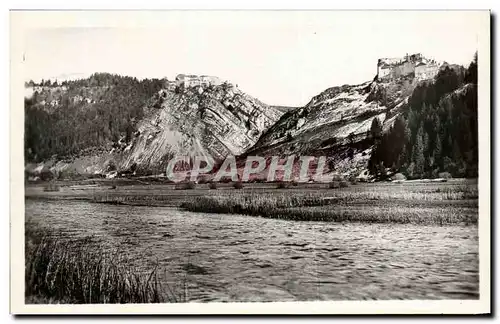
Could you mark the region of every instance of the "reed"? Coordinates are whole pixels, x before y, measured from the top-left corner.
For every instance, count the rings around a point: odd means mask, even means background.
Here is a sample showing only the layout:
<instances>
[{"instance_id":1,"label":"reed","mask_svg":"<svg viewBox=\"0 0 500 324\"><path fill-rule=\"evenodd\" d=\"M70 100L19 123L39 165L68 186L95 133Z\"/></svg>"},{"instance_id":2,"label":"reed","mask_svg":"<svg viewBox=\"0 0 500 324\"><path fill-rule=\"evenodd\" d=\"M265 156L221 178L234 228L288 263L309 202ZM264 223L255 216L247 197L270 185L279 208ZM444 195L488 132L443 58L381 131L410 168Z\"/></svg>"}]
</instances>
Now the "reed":
<instances>
[{"instance_id":1,"label":"reed","mask_svg":"<svg viewBox=\"0 0 500 324\"><path fill-rule=\"evenodd\" d=\"M371 190L357 186L357 188L304 194L297 193L274 193L253 191L246 193L221 194L190 199L181 204L181 208L196 212L239 214L272 218L302 221L321 221L383 223L406 223L447 225L445 224L477 224L477 211L471 214L471 208L477 207L477 187L469 186L433 187L420 186L416 188L409 186L387 190ZM445 205L449 205L458 200L468 200L456 206L444 208L440 201L451 201ZM379 201L375 207L371 201Z\"/></svg>"},{"instance_id":2,"label":"reed","mask_svg":"<svg viewBox=\"0 0 500 324\"><path fill-rule=\"evenodd\" d=\"M52 183L48 183L43 189L43 191L48 192L56 192L60 191L60 186L56 184Z\"/></svg>"},{"instance_id":3,"label":"reed","mask_svg":"<svg viewBox=\"0 0 500 324\"><path fill-rule=\"evenodd\" d=\"M26 235L25 264L25 296L27 302L58 303L149 303L178 302L183 301L182 296L176 295L164 289L159 280L157 264L149 272L145 273L126 265L123 261L119 251L107 252L101 250L91 237L74 240L64 240L53 234L41 234L42 231L27 230Z\"/></svg>"}]
</instances>

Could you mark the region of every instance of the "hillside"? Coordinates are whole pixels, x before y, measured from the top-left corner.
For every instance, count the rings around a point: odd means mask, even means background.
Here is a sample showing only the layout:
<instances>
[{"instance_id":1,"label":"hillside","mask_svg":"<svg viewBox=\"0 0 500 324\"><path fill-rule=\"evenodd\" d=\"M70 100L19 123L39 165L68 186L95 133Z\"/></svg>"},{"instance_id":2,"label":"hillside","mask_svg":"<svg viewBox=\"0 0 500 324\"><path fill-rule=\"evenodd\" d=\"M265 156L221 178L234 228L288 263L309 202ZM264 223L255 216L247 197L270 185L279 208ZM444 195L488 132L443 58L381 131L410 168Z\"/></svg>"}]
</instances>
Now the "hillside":
<instances>
[{"instance_id":1,"label":"hillside","mask_svg":"<svg viewBox=\"0 0 500 324\"><path fill-rule=\"evenodd\" d=\"M130 144L123 150L125 159L121 159L120 168L126 168L135 163L146 168L150 168L155 166L166 167L167 161L175 155L206 156L218 160L224 159L228 155L239 155L255 143L262 133L276 121L281 114L256 99L245 94L232 85L227 83L216 86L189 88L173 91L162 89L154 97L154 103L145 108L145 118L138 123L137 134Z\"/></svg>"},{"instance_id":2,"label":"hillside","mask_svg":"<svg viewBox=\"0 0 500 324\"><path fill-rule=\"evenodd\" d=\"M373 148L368 167L371 174L384 178L388 170L401 173L410 178L433 178L446 176L461 177L478 177L478 124L477 57L467 69L450 66L440 70L434 79L420 84L413 92L403 113L396 118L393 127L375 137Z\"/></svg>"},{"instance_id":3,"label":"hillside","mask_svg":"<svg viewBox=\"0 0 500 324\"><path fill-rule=\"evenodd\" d=\"M377 118L385 123L383 128L387 129L391 126L395 116L401 112L418 81L408 78L402 78L396 81L386 82L372 81L357 85L347 85L329 88L313 98L306 106L284 114L281 119L266 132L252 148L247 151L247 155L286 155L291 153L316 156L325 155L329 158L329 163L336 172L345 173L365 167L370 155L371 142L365 140L373 119Z\"/></svg>"},{"instance_id":4,"label":"hillside","mask_svg":"<svg viewBox=\"0 0 500 324\"><path fill-rule=\"evenodd\" d=\"M268 168L272 156L291 156L326 156L326 171L345 177L382 178L399 171L409 178L436 177L444 171L459 177L477 175L477 65L476 58L468 68L436 62L415 54L404 58L381 59L376 63L380 75L365 83L331 87L314 97L303 107L269 106L240 91L238 87L211 76L179 75L175 81L161 80L143 80L106 74L96 74L87 79L55 84L27 84L25 104L26 121L25 150L28 173L48 169L54 174L109 174L114 171L138 174L164 174L168 160L177 155L192 157L202 155L220 162L228 155L237 155L237 165L241 169L247 156L255 155L267 158ZM266 179L267 168L251 179ZM298 160L293 172L295 177L299 170Z\"/></svg>"},{"instance_id":5,"label":"hillside","mask_svg":"<svg viewBox=\"0 0 500 324\"><path fill-rule=\"evenodd\" d=\"M313 98L306 106L285 113L278 122L268 129L254 146L247 151L245 155L269 156L273 155L284 156L292 154L327 157L328 172L345 176L355 176L366 179L369 175L383 177L388 172L402 172L410 178L437 177L440 172L449 172L454 176L477 176L477 100L477 90L473 81L477 66L474 61L467 70L460 66L443 63L434 72L427 67L419 72L422 61L413 62L418 75L408 67L408 61L397 60L392 71L386 71L384 77L375 76L374 80L357 85L347 85L329 88ZM433 146L439 141L439 152L435 158ZM415 154L414 146L419 147L420 152ZM408 68L405 73L401 66ZM424 59L420 56L416 56L420 60Z\"/></svg>"},{"instance_id":6,"label":"hillside","mask_svg":"<svg viewBox=\"0 0 500 324\"><path fill-rule=\"evenodd\" d=\"M26 129L25 148L29 171L39 166L40 162L57 173L105 173L115 169L139 171L143 173L160 172L173 155L207 155L219 160L229 154L238 155L255 143L264 130L278 120L281 113L244 93L229 83L187 86L164 80L140 81L117 76L97 74L86 80L73 81L60 85L34 86L25 104L26 117Z\"/></svg>"},{"instance_id":7,"label":"hillside","mask_svg":"<svg viewBox=\"0 0 500 324\"><path fill-rule=\"evenodd\" d=\"M283 113L285 113L291 111L292 111L299 108L300 107L283 106L278 106L275 105L271 106L271 107Z\"/></svg>"}]
</instances>

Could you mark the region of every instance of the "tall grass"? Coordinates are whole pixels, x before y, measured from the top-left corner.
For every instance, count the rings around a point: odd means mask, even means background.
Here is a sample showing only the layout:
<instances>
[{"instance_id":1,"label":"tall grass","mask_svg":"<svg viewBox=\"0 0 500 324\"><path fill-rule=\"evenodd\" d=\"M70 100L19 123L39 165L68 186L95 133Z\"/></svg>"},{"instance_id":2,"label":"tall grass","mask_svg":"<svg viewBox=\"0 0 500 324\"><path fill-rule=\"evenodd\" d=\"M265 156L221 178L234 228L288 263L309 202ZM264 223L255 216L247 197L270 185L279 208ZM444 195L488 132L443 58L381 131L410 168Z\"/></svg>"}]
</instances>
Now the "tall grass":
<instances>
[{"instance_id":1,"label":"tall grass","mask_svg":"<svg viewBox=\"0 0 500 324\"><path fill-rule=\"evenodd\" d=\"M269 217L294 220L311 221L355 222L370 223L388 223L411 224L438 225L448 225L457 224L470 225L477 224L478 216L477 210L472 212L466 208L421 207L381 206L365 208L360 208L345 206L326 206L324 207L301 207L277 210L273 210Z\"/></svg>"},{"instance_id":2,"label":"tall grass","mask_svg":"<svg viewBox=\"0 0 500 324\"><path fill-rule=\"evenodd\" d=\"M96 195L92 196L90 200L95 203L102 203L116 205L125 205L148 206L163 206L168 205L172 203L172 197L168 196L161 195L127 194L115 194L111 195Z\"/></svg>"},{"instance_id":3,"label":"tall grass","mask_svg":"<svg viewBox=\"0 0 500 324\"><path fill-rule=\"evenodd\" d=\"M385 190L376 189L372 190L367 190L355 192L336 192L335 195L340 198L351 200L367 199L368 200L382 200L386 199L405 200L422 200L426 201L445 200L461 200L478 199L478 191L477 187L469 186L446 186L434 188L427 188L423 187L416 190L409 190L403 186L401 188L395 187L391 189Z\"/></svg>"},{"instance_id":4,"label":"tall grass","mask_svg":"<svg viewBox=\"0 0 500 324\"><path fill-rule=\"evenodd\" d=\"M43 189L43 191L48 192L56 192L60 191L60 186L56 184L52 183L48 183Z\"/></svg>"},{"instance_id":5,"label":"tall grass","mask_svg":"<svg viewBox=\"0 0 500 324\"><path fill-rule=\"evenodd\" d=\"M191 181L188 182L178 183L175 185L175 189L178 190L191 190L196 189L196 183Z\"/></svg>"},{"instance_id":6,"label":"tall grass","mask_svg":"<svg viewBox=\"0 0 500 324\"><path fill-rule=\"evenodd\" d=\"M25 265L25 295L27 301L47 301L61 303L154 303L183 301L181 296L176 296L167 285L168 291L164 290L158 279L158 269L157 265L147 273L139 272L135 269L125 266L118 252L111 253L102 251L90 237L71 241L59 239L53 235L42 235L40 231L28 230L26 234Z\"/></svg>"},{"instance_id":7,"label":"tall grass","mask_svg":"<svg viewBox=\"0 0 500 324\"><path fill-rule=\"evenodd\" d=\"M244 214L256 216L264 216L273 217L270 215L275 215L278 210L285 208L289 208L297 206L317 206L326 205L332 202L330 198L312 194L298 195L277 194L269 195L252 192L248 194L232 195L220 195L199 197L182 203L180 207L192 211L199 212L222 213L229 213Z\"/></svg>"},{"instance_id":8,"label":"tall grass","mask_svg":"<svg viewBox=\"0 0 500 324\"><path fill-rule=\"evenodd\" d=\"M474 201L478 197L477 188L470 186L452 186L454 187L432 188L421 187L416 191L411 191L412 187L393 188L392 190L344 190L326 191L306 194L294 193L271 194L264 192L252 192L237 194L222 194L210 196L199 197L187 201L181 204L181 208L196 212L221 213L239 214L272 218L302 221L346 221L376 223L405 223L428 224L477 224L477 207ZM443 208L443 204L437 203L444 200L473 200L453 207ZM378 207L372 206L371 200L377 201Z\"/></svg>"},{"instance_id":9,"label":"tall grass","mask_svg":"<svg viewBox=\"0 0 500 324\"><path fill-rule=\"evenodd\" d=\"M344 180L339 180L341 181L333 181L329 183L328 188L332 189L345 188L349 187L349 182L348 182ZM351 184L356 184L358 183L353 181Z\"/></svg>"}]
</instances>

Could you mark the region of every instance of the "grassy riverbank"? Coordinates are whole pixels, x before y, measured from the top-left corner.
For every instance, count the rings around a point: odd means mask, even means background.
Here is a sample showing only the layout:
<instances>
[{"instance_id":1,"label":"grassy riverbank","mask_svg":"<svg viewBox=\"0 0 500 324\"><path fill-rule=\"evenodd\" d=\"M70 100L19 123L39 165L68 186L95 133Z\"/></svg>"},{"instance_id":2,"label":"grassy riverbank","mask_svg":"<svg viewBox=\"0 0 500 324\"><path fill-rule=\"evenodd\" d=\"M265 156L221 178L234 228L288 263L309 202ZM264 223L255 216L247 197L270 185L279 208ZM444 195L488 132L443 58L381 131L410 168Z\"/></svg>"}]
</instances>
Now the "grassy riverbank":
<instances>
[{"instance_id":1,"label":"grassy riverbank","mask_svg":"<svg viewBox=\"0 0 500 324\"><path fill-rule=\"evenodd\" d=\"M272 183L256 184L245 184L242 189L235 190L231 184L220 184L214 190L207 184L199 184L184 190L172 185L124 186L113 188L106 186L88 187L62 187L60 192L31 191L29 198L79 199L108 204L159 207L180 207L188 211L212 213L239 214L289 220L306 221L358 222L375 223L406 223L436 225L458 224L468 225L477 224L478 214L478 193L477 180L469 179L454 179L446 182L411 181L399 183L361 183L344 187L321 184L298 184L294 186L280 186Z\"/></svg>"},{"instance_id":2,"label":"grassy riverbank","mask_svg":"<svg viewBox=\"0 0 500 324\"><path fill-rule=\"evenodd\" d=\"M158 279L158 267L155 267L148 272L139 272L121 262L122 257L120 251L106 252L102 250L92 237L71 240L60 238L55 234L46 229L37 228L27 223L25 234L26 243L25 254L25 297L27 303L69 303L73 304L104 303L155 303L183 301L183 296L177 295L169 291L169 287L163 287Z\"/></svg>"},{"instance_id":3,"label":"grassy riverbank","mask_svg":"<svg viewBox=\"0 0 500 324\"><path fill-rule=\"evenodd\" d=\"M246 192L234 192L229 195L224 193L191 199L181 204L181 208L196 212L239 214L272 218L302 221L323 221L346 222L436 224L436 225L461 224L468 225L477 223L477 200L478 196L477 187L462 185L426 185L417 186L393 185L393 187L388 186L382 191L376 188L355 190L344 190L340 189L304 194L292 191L272 194L254 191Z\"/></svg>"}]
</instances>

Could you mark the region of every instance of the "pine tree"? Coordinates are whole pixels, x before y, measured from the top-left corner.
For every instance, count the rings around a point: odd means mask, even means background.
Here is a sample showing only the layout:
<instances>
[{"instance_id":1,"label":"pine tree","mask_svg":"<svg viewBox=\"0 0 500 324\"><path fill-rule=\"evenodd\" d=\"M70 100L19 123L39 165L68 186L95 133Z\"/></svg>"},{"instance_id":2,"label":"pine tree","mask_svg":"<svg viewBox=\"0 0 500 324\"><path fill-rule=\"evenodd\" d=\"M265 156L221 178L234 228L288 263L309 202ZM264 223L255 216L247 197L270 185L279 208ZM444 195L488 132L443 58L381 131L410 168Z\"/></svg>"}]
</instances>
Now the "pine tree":
<instances>
[{"instance_id":1,"label":"pine tree","mask_svg":"<svg viewBox=\"0 0 500 324\"><path fill-rule=\"evenodd\" d=\"M473 60L466 71L465 82L470 83L477 84L477 52L476 52Z\"/></svg>"},{"instance_id":2,"label":"pine tree","mask_svg":"<svg viewBox=\"0 0 500 324\"><path fill-rule=\"evenodd\" d=\"M407 172L407 176L410 178L415 178L417 177L415 173L415 164L416 163L412 162L408 165L406 172Z\"/></svg>"},{"instance_id":3,"label":"pine tree","mask_svg":"<svg viewBox=\"0 0 500 324\"><path fill-rule=\"evenodd\" d=\"M439 136L437 136L436 139L435 143L433 156L434 158L434 165L440 169L442 169L442 147L441 140Z\"/></svg>"},{"instance_id":4,"label":"pine tree","mask_svg":"<svg viewBox=\"0 0 500 324\"><path fill-rule=\"evenodd\" d=\"M418 131L415 144L413 149L412 160L415 164L414 176L417 177L422 177L425 167L424 147L423 140L424 140L423 129L421 126Z\"/></svg>"},{"instance_id":5,"label":"pine tree","mask_svg":"<svg viewBox=\"0 0 500 324\"><path fill-rule=\"evenodd\" d=\"M424 156L427 157L430 155L429 138L428 133L423 130L423 135L422 140Z\"/></svg>"},{"instance_id":6,"label":"pine tree","mask_svg":"<svg viewBox=\"0 0 500 324\"><path fill-rule=\"evenodd\" d=\"M381 178L384 179L387 177L387 173L386 168L383 162L381 161L380 161L377 168L378 170L378 172Z\"/></svg>"},{"instance_id":7,"label":"pine tree","mask_svg":"<svg viewBox=\"0 0 500 324\"><path fill-rule=\"evenodd\" d=\"M372 139L375 141L379 140L381 136L382 132L382 127L381 123L377 117L373 118L370 129L370 134Z\"/></svg>"},{"instance_id":8,"label":"pine tree","mask_svg":"<svg viewBox=\"0 0 500 324\"><path fill-rule=\"evenodd\" d=\"M355 136L353 132L351 132L350 134L349 132L348 139L350 145L354 144L354 142Z\"/></svg>"},{"instance_id":9,"label":"pine tree","mask_svg":"<svg viewBox=\"0 0 500 324\"><path fill-rule=\"evenodd\" d=\"M377 168L379 160L378 147L378 145L374 145L372 149L370 160L368 162L368 171L373 175L377 175Z\"/></svg>"},{"instance_id":10,"label":"pine tree","mask_svg":"<svg viewBox=\"0 0 500 324\"><path fill-rule=\"evenodd\" d=\"M404 144L401 151L400 155L398 157L396 168L401 171L404 171L407 165L407 151L406 144Z\"/></svg>"}]
</instances>

